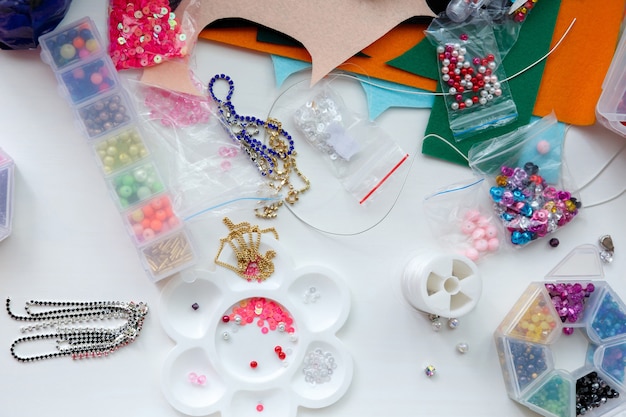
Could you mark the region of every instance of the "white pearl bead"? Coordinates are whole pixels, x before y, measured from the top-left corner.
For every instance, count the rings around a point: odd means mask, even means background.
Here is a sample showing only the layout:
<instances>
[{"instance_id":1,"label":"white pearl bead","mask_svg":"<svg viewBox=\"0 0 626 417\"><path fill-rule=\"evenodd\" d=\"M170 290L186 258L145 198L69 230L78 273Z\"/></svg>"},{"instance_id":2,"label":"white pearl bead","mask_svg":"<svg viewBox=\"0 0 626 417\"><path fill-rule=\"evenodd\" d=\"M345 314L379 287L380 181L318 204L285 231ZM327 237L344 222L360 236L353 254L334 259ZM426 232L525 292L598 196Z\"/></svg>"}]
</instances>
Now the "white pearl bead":
<instances>
[{"instance_id":1,"label":"white pearl bead","mask_svg":"<svg viewBox=\"0 0 626 417\"><path fill-rule=\"evenodd\" d=\"M494 95L499 97L500 96L502 95L502 90L500 89L495 89Z\"/></svg>"},{"instance_id":2,"label":"white pearl bead","mask_svg":"<svg viewBox=\"0 0 626 417\"><path fill-rule=\"evenodd\" d=\"M470 67L471 63L468 61L464 61L463 63L463 67L467 69L468 68Z\"/></svg>"},{"instance_id":3,"label":"white pearl bead","mask_svg":"<svg viewBox=\"0 0 626 417\"><path fill-rule=\"evenodd\" d=\"M441 72L444 74L448 74L449 72L449 67L445 66L447 67L442 67Z\"/></svg>"},{"instance_id":4,"label":"white pearl bead","mask_svg":"<svg viewBox=\"0 0 626 417\"><path fill-rule=\"evenodd\" d=\"M458 110L459 108L459 104L457 102L453 102L451 105L451 109L454 110Z\"/></svg>"},{"instance_id":5,"label":"white pearl bead","mask_svg":"<svg viewBox=\"0 0 626 417\"><path fill-rule=\"evenodd\" d=\"M468 89L472 89L473 85L474 84L470 81L467 81L465 86L467 90Z\"/></svg>"},{"instance_id":6,"label":"white pearl bead","mask_svg":"<svg viewBox=\"0 0 626 417\"><path fill-rule=\"evenodd\" d=\"M458 57L459 53L457 50L454 51L450 54L455 57Z\"/></svg>"},{"instance_id":7,"label":"white pearl bead","mask_svg":"<svg viewBox=\"0 0 626 417\"><path fill-rule=\"evenodd\" d=\"M458 343L456 346L458 352L464 354L468 352L469 350L469 346L467 343L461 342L462 343Z\"/></svg>"},{"instance_id":8,"label":"white pearl bead","mask_svg":"<svg viewBox=\"0 0 626 417\"><path fill-rule=\"evenodd\" d=\"M481 65L481 66L478 67L478 72L482 74L486 72L486 67Z\"/></svg>"},{"instance_id":9,"label":"white pearl bead","mask_svg":"<svg viewBox=\"0 0 626 417\"><path fill-rule=\"evenodd\" d=\"M446 82L449 81L450 77L449 74L445 74L443 75L442 76L442 80Z\"/></svg>"},{"instance_id":10,"label":"white pearl bead","mask_svg":"<svg viewBox=\"0 0 626 417\"><path fill-rule=\"evenodd\" d=\"M445 51L445 50L444 46L441 45L437 47L437 53L444 53Z\"/></svg>"},{"instance_id":11,"label":"white pearl bead","mask_svg":"<svg viewBox=\"0 0 626 417\"><path fill-rule=\"evenodd\" d=\"M471 107L473 105L473 101L469 98L465 100L465 103L466 107Z\"/></svg>"},{"instance_id":12,"label":"white pearl bead","mask_svg":"<svg viewBox=\"0 0 626 417\"><path fill-rule=\"evenodd\" d=\"M487 103L487 99L485 97L481 97L480 99L479 97L479 102L481 105L485 105Z\"/></svg>"},{"instance_id":13,"label":"white pearl bead","mask_svg":"<svg viewBox=\"0 0 626 417\"><path fill-rule=\"evenodd\" d=\"M446 58L442 60L442 65L445 66L449 66L450 64L450 60Z\"/></svg>"},{"instance_id":14,"label":"white pearl bead","mask_svg":"<svg viewBox=\"0 0 626 417\"><path fill-rule=\"evenodd\" d=\"M457 89L455 87L451 87L449 90L450 95L451 94L455 94L457 93Z\"/></svg>"},{"instance_id":15,"label":"white pearl bead","mask_svg":"<svg viewBox=\"0 0 626 417\"><path fill-rule=\"evenodd\" d=\"M488 63L488 67L493 70L496 68L496 63L492 61Z\"/></svg>"}]
</instances>

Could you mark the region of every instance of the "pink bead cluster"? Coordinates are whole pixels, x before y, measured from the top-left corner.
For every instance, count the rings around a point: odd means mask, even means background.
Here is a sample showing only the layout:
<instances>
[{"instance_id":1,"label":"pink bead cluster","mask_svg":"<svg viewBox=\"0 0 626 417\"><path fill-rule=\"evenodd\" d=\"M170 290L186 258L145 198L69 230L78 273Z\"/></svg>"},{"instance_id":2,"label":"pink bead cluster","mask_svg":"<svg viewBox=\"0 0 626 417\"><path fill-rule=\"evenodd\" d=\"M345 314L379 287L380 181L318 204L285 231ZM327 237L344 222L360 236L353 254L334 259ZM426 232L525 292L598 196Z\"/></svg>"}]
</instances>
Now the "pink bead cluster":
<instances>
[{"instance_id":1,"label":"pink bead cluster","mask_svg":"<svg viewBox=\"0 0 626 417\"><path fill-rule=\"evenodd\" d=\"M502 89L498 78L494 73L497 66L494 54L488 54L483 57L474 57L470 59L466 56L468 49L460 43L448 43L437 47L437 52L440 65L441 79L448 90L449 95L454 98L449 106L453 110L462 110L477 105L486 105L495 98L502 95ZM467 35L461 35L461 41L467 41ZM469 97L464 93L470 93Z\"/></svg>"},{"instance_id":2,"label":"pink bead cluster","mask_svg":"<svg viewBox=\"0 0 626 417\"><path fill-rule=\"evenodd\" d=\"M563 323L576 323L582 316L585 302L594 291L595 287L593 283L589 283L585 285L578 283L568 283L549 283L545 284L553 305ZM563 327L563 333L570 336L574 330L572 327Z\"/></svg>"},{"instance_id":3,"label":"pink bead cluster","mask_svg":"<svg viewBox=\"0 0 626 417\"><path fill-rule=\"evenodd\" d=\"M167 59L183 57L187 54L186 35L182 32L175 15L171 10L167 0L111 0L109 7L109 52L116 69L142 68L158 64Z\"/></svg>"},{"instance_id":4,"label":"pink bead cluster","mask_svg":"<svg viewBox=\"0 0 626 417\"><path fill-rule=\"evenodd\" d=\"M184 127L208 122L210 117L210 111L209 98L205 96L193 96L188 94L180 93L158 88L149 88L146 94L144 102L146 107L150 109L150 117L161 122L162 125L169 127Z\"/></svg>"},{"instance_id":5,"label":"pink bead cluster","mask_svg":"<svg viewBox=\"0 0 626 417\"><path fill-rule=\"evenodd\" d=\"M477 260L484 254L488 252L494 252L498 250L500 245L498 229L489 218L481 214L479 210L473 209L467 211L464 215L461 227L461 232L468 237L471 246L464 251L464 255L473 261Z\"/></svg>"},{"instance_id":6,"label":"pink bead cluster","mask_svg":"<svg viewBox=\"0 0 626 417\"><path fill-rule=\"evenodd\" d=\"M205 385L207 381L207 379L205 375L199 375L193 372L188 373L188 378L191 383L197 385Z\"/></svg>"},{"instance_id":7,"label":"pink bead cluster","mask_svg":"<svg viewBox=\"0 0 626 417\"><path fill-rule=\"evenodd\" d=\"M231 313L222 317L222 321L225 323L232 321L236 324L241 325L251 324L256 321L257 326L260 328L262 333L266 334L270 331L277 331L286 332L291 334L295 332L293 325L294 321L288 311L274 301L259 297L254 297L242 301L232 309Z\"/></svg>"}]
</instances>

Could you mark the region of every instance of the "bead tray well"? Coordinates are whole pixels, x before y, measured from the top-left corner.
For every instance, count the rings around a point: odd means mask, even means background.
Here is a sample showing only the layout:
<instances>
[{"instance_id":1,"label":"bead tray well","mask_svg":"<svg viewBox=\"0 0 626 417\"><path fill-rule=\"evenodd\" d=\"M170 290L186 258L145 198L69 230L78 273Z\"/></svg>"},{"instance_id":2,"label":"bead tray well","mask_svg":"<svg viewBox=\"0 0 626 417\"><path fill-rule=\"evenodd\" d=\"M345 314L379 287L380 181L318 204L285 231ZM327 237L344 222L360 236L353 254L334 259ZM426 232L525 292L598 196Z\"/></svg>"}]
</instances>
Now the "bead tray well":
<instances>
[{"instance_id":1,"label":"bead tray well","mask_svg":"<svg viewBox=\"0 0 626 417\"><path fill-rule=\"evenodd\" d=\"M162 290L160 316L163 327L176 344L165 360L162 373L162 386L165 397L176 410L188 415L209 415L219 412L222 417L258 416L260 409L277 416L296 416L298 407L319 408L330 406L342 397L351 383L353 370L352 358L336 334L347 319L350 307L350 292L334 271L320 265L295 268L278 241L264 235L260 250L263 254L270 248L276 251L275 271L265 282L247 281L226 268L216 265L216 271L186 271L172 279ZM202 384L197 381L198 376L202 378Z\"/></svg>"},{"instance_id":2,"label":"bead tray well","mask_svg":"<svg viewBox=\"0 0 626 417\"><path fill-rule=\"evenodd\" d=\"M600 416L624 406L626 391L624 371L626 367L626 306L606 281L589 277L572 276L569 280L531 282L494 333L494 337L506 390L510 398L546 417ZM574 332L582 332L588 342L586 358L580 358L583 365L573 370L558 369L552 347L557 343L567 343L567 339Z\"/></svg>"}]
</instances>

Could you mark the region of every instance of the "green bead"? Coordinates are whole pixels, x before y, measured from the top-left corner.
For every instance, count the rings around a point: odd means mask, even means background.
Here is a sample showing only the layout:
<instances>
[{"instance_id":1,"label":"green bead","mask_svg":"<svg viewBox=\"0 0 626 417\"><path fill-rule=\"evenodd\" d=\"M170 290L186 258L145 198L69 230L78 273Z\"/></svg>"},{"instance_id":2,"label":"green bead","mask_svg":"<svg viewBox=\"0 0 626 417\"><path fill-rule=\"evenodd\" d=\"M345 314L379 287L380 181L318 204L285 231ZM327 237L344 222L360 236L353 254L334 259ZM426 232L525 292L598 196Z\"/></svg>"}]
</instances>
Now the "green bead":
<instances>
[{"instance_id":1,"label":"green bead","mask_svg":"<svg viewBox=\"0 0 626 417\"><path fill-rule=\"evenodd\" d=\"M130 174L126 174L122 176L121 180L123 185L130 186L134 185L135 181L134 177Z\"/></svg>"},{"instance_id":2,"label":"green bead","mask_svg":"<svg viewBox=\"0 0 626 417\"><path fill-rule=\"evenodd\" d=\"M128 198L133 194L133 188L127 185L123 185L118 188L118 195L123 198L127 199Z\"/></svg>"},{"instance_id":3,"label":"green bead","mask_svg":"<svg viewBox=\"0 0 626 417\"><path fill-rule=\"evenodd\" d=\"M152 195L152 191L147 187L143 186L138 188L136 193L139 200L143 200L151 196Z\"/></svg>"}]
</instances>

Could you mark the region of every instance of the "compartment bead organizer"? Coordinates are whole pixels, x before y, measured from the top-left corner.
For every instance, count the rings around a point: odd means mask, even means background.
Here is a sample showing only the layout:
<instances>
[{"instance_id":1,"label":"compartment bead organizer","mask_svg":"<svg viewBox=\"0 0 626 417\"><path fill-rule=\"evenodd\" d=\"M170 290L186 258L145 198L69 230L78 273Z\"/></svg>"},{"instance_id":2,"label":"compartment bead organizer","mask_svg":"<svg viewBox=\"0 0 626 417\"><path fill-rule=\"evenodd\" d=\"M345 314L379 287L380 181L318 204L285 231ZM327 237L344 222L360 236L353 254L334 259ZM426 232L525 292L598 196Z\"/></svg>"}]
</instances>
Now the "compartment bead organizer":
<instances>
[{"instance_id":1,"label":"compartment bead organizer","mask_svg":"<svg viewBox=\"0 0 626 417\"><path fill-rule=\"evenodd\" d=\"M158 281L196 263L196 255L186 227L173 210L170 197L151 154L132 104L121 85L116 69L92 20L86 17L40 37L42 60L50 65L54 71L61 91L65 96L75 113L76 118L90 144L93 153L130 236L136 247L144 268L152 281Z\"/></svg>"},{"instance_id":2,"label":"compartment bead organizer","mask_svg":"<svg viewBox=\"0 0 626 417\"><path fill-rule=\"evenodd\" d=\"M625 372L626 364L626 306L605 281L572 280L536 282L531 283L495 331L494 337L507 393L515 401L546 417L600 416L623 405L626 388ZM585 364L576 370L570 371L556 368L551 348L560 338L566 339L576 330L583 332L590 343Z\"/></svg>"}]
</instances>

